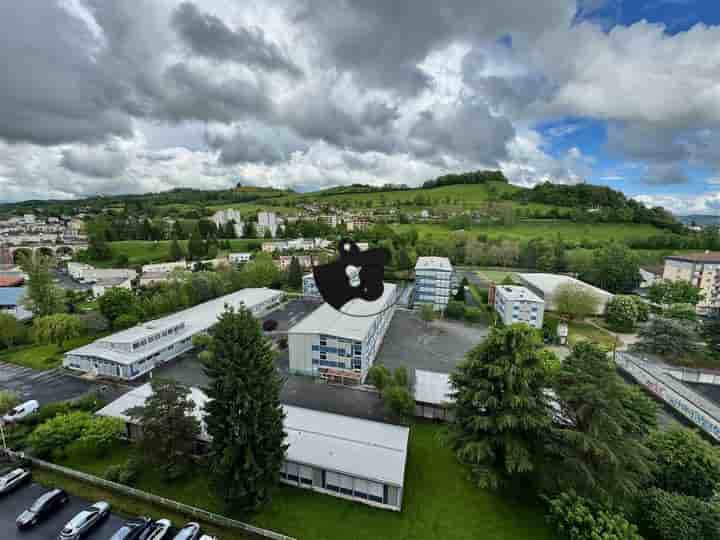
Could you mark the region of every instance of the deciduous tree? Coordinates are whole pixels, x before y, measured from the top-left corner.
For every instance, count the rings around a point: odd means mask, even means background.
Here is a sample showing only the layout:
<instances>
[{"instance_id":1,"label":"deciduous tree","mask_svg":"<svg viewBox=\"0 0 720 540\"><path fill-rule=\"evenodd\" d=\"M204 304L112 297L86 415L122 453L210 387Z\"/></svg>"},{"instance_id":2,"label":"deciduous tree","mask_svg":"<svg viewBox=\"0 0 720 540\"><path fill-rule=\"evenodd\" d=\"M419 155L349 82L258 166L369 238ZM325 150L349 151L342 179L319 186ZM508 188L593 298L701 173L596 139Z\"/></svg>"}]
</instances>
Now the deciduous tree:
<instances>
[{"instance_id":1,"label":"deciduous tree","mask_svg":"<svg viewBox=\"0 0 720 540\"><path fill-rule=\"evenodd\" d=\"M48 257L36 253L22 258L21 265L22 270L28 275L25 302L26 307L32 311L35 316L41 317L64 311L63 291L54 284L50 271L52 260Z\"/></svg>"},{"instance_id":2,"label":"deciduous tree","mask_svg":"<svg viewBox=\"0 0 720 540\"><path fill-rule=\"evenodd\" d=\"M587 316L596 313L599 302L598 296L589 288L578 283L568 282L560 285L555 292L555 301L557 311L564 317L570 320Z\"/></svg>"},{"instance_id":3,"label":"deciduous tree","mask_svg":"<svg viewBox=\"0 0 720 540\"><path fill-rule=\"evenodd\" d=\"M33 332L37 341L43 343L50 343L58 345L62 350L65 342L81 335L84 330L84 326L79 316L67 314L54 314L34 319L33 324Z\"/></svg>"},{"instance_id":4,"label":"deciduous tree","mask_svg":"<svg viewBox=\"0 0 720 540\"><path fill-rule=\"evenodd\" d=\"M638 350L671 358L677 359L687 354L695 352L698 348L697 343L699 339L694 329L686 322L659 317L655 317L650 323L639 331L640 341L635 345Z\"/></svg>"}]
</instances>

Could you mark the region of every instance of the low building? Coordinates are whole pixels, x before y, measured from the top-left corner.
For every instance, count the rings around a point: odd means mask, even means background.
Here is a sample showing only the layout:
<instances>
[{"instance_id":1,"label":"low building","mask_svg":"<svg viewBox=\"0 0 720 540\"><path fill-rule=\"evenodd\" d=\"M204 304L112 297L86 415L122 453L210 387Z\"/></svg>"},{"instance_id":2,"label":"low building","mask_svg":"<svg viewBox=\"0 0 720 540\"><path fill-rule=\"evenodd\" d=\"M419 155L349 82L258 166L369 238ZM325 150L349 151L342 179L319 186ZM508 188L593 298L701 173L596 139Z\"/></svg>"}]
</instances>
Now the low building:
<instances>
[{"instance_id":1,"label":"low building","mask_svg":"<svg viewBox=\"0 0 720 540\"><path fill-rule=\"evenodd\" d=\"M90 284L110 280L115 280L120 278L132 280L137 276L136 270L125 268L97 268L83 263L69 262L67 265L68 274L78 282Z\"/></svg>"},{"instance_id":2,"label":"low building","mask_svg":"<svg viewBox=\"0 0 720 540\"><path fill-rule=\"evenodd\" d=\"M447 307L453 288L457 286L454 271L449 259L445 257L419 257L416 262L415 273L414 304L418 305L429 304L437 311L444 311Z\"/></svg>"},{"instance_id":3,"label":"low building","mask_svg":"<svg viewBox=\"0 0 720 540\"><path fill-rule=\"evenodd\" d=\"M415 416L431 419L436 419L445 421L452 420L452 414L449 409L449 405L453 402L451 395L452 390L448 373L433 372L419 369L415 371L414 384Z\"/></svg>"},{"instance_id":4,"label":"low building","mask_svg":"<svg viewBox=\"0 0 720 540\"><path fill-rule=\"evenodd\" d=\"M288 446L280 476L281 481L286 484L390 510L401 511L409 436L409 427L344 416L292 406L282 405L285 413L284 425ZM151 384L145 384L125 394L97 412L99 416L119 418L126 422L126 431L129 438L136 439L140 434L140 427L125 413L130 409L143 406L152 393ZM201 423L200 441L206 444L210 439L204 424L204 409L208 398L199 388L190 388L190 398L194 404L192 413Z\"/></svg>"},{"instance_id":5,"label":"low building","mask_svg":"<svg viewBox=\"0 0 720 540\"><path fill-rule=\"evenodd\" d=\"M142 274L151 273L168 273L178 269L183 270L188 268L188 262L184 260L180 261L170 262L147 264L141 267Z\"/></svg>"},{"instance_id":6,"label":"low building","mask_svg":"<svg viewBox=\"0 0 720 540\"><path fill-rule=\"evenodd\" d=\"M97 340L91 344L66 352L63 361L63 367L82 372L128 380L135 379L151 371L156 367L191 349L193 336L206 331L213 326L227 306L237 308L243 306L251 310L254 315L260 316L279 304L283 296L283 292L264 288L250 289L237 291L162 318L150 321Z\"/></svg>"},{"instance_id":7,"label":"low building","mask_svg":"<svg viewBox=\"0 0 720 540\"><path fill-rule=\"evenodd\" d=\"M720 315L720 252L707 252L703 253L678 255L666 257L663 275L663 279L674 281L684 281L701 289L703 296L702 300L697 304L697 312L703 315Z\"/></svg>"},{"instance_id":8,"label":"low building","mask_svg":"<svg viewBox=\"0 0 720 540\"><path fill-rule=\"evenodd\" d=\"M276 263L280 269L285 270L289 268L293 258L296 258L301 267L306 269L313 267L313 260L312 256L308 255L297 255L295 256L280 256L276 261Z\"/></svg>"},{"instance_id":9,"label":"low building","mask_svg":"<svg viewBox=\"0 0 720 540\"><path fill-rule=\"evenodd\" d=\"M92 285L92 293L94 298L98 298L104 295L109 290L115 288L121 288L131 290L132 288L132 280L124 277L112 277L110 278L97 280Z\"/></svg>"},{"instance_id":10,"label":"low building","mask_svg":"<svg viewBox=\"0 0 720 540\"><path fill-rule=\"evenodd\" d=\"M321 294L317 286L313 273L310 273L303 276L303 296L311 298L322 298Z\"/></svg>"},{"instance_id":11,"label":"low building","mask_svg":"<svg viewBox=\"0 0 720 540\"><path fill-rule=\"evenodd\" d=\"M501 285L495 288L494 301L494 307L499 316L501 321L506 325L518 323L525 323L534 328L541 329L543 325L544 305L544 300L525 287Z\"/></svg>"},{"instance_id":12,"label":"low building","mask_svg":"<svg viewBox=\"0 0 720 540\"><path fill-rule=\"evenodd\" d=\"M236 253L229 253L228 258L229 262L233 264L243 264L249 262L252 258L252 253L246 252L240 252Z\"/></svg>"},{"instance_id":13,"label":"low building","mask_svg":"<svg viewBox=\"0 0 720 540\"><path fill-rule=\"evenodd\" d=\"M173 274L172 272L147 272L142 274L139 279L138 283L140 287L148 287L156 285L168 281Z\"/></svg>"},{"instance_id":14,"label":"low building","mask_svg":"<svg viewBox=\"0 0 720 540\"><path fill-rule=\"evenodd\" d=\"M612 293L599 288L572 277L557 274L539 273L520 273L516 274L524 286L544 300L545 304L544 308L549 311L553 311L557 310L556 297L558 290L563 286L570 284L580 287L595 295L598 300L597 307L595 311L595 315L600 315L605 312L607 305L614 296Z\"/></svg>"},{"instance_id":15,"label":"low building","mask_svg":"<svg viewBox=\"0 0 720 540\"><path fill-rule=\"evenodd\" d=\"M27 309L22 305L27 291L25 287L2 287L0 290L0 312L9 314L21 321L32 319L32 312Z\"/></svg>"},{"instance_id":16,"label":"low building","mask_svg":"<svg viewBox=\"0 0 720 540\"><path fill-rule=\"evenodd\" d=\"M385 283L383 295L372 303L358 299L352 300L342 307L342 313L326 303L321 306L288 331L289 355L289 367L292 372L314 376L345 383L359 383L364 379L376 356L395 311L397 291L395 284Z\"/></svg>"}]
</instances>

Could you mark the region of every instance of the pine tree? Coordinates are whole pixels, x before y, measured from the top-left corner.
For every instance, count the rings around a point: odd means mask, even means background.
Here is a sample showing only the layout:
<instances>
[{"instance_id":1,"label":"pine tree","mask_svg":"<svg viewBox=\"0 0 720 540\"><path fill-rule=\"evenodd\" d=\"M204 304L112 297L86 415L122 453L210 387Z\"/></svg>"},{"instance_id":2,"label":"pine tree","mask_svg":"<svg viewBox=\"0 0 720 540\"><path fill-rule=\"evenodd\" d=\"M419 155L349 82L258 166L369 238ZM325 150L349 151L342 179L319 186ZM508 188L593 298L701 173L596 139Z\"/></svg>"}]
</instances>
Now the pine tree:
<instances>
[{"instance_id":1,"label":"pine tree","mask_svg":"<svg viewBox=\"0 0 720 540\"><path fill-rule=\"evenodd\" d=\"M197 227L191 234L188 243L188 254L190 259L197 260L202 259L206 255L207 251L207 245L203 240Z\"/></svg>"},{"instance_id":2,"label":"pine tree","mask_svg":"<svg viewBox=\"0 0 720 540\"><path fill-rule=\"evenodd\" d=\"M185 258L185 253L177 238L172 240L170 247L170 256L173 261L179 261Z\"/></svg>"},{"instance_id":3,"label":"pine tree","mask_svg":"<svg viewBox=\"0 0 720 540\"><path fill-rule=\"evenodd\" d=\"M514 476L532 472L536 467L542 445L542 434L549 428L551 421L550 409L544 391L548 383L541 338L537 332L526 325L514 325L506 328L494 328L487 339L468 353L466 358L450 376L453 390L455 419L448 432L450 442L460 461L469 466L481 487L497 488Z\"/></svg>"},{"instance_id":4,"label":"pine tree","mask_svg":"<svg viewBox=\"0 0 720 540\"><path fill-rule=\"evenodd\" d=\"M299 263L298 259L296 257L292 257L289 268L288 275L288 284L291 288L296 289L302 289L302 270Z\"/></svg>"},{"instance_id":5,"label":"pine tree","mask_svg":"<svg viewBox=\"0 0 720 540\"><path fill-rule=\"evenodd\" d=\"M220 317L201 357L210 382L206 390L209 400L206 406L206 429L211 438L209 462L212 482L216 490L229 507L244 510L255 510L269 499L271 487L277 483L287 447L283 427L284 413L278 398L282 382L275 368L274 357L269 341L263 337L258 323L249 310L228 308Z\"/></svg>"}]
</instances>

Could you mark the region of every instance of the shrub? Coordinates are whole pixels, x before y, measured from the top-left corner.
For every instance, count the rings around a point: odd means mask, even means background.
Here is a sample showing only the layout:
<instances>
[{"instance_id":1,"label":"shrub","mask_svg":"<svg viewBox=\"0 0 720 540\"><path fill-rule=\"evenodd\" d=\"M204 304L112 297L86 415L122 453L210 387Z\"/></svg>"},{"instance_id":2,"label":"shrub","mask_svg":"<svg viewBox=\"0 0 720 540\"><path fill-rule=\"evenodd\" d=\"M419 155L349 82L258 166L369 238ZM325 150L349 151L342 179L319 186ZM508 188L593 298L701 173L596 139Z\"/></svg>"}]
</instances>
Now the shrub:
<instances>
[{"instance_id":1,"label":"shrub","mask_svg":"<svg viewBox=\"0 0 720 540\"><path fill-rule=\"evenodd\" d=\"M104 476L106 480L130 486L134 486L137 482L142 467L141 462L137 459L132 457L125 462L126 463L111 466L106 469Z\"/></svg>"},{"instance_id":2,"label":"shrub","mask_svg":"<svg viewBox=\"0 0 720 540\"><path fill-rule=\"evenodd\" d=\"M472 322L479 322L483 320L483 312L481 309L472 307L466 307L464 311L464 316L467 321Z\"/></svg>"},{"instance_id":3,"label":"shrub","mask_svg":"<svg viewBox=\"0 0 720 540\"><path fill-rule=\"evenodd\" d=\"M639 318L639 312L637 302L632 296L622 295L617 295L607 304L606 319L615 329L631 331L634 327Z\"/></svg>"},{"instance_id":4,"label":"shrub","mask_svg":"<svg viewBox=\"0 0 720 540\"><path fill-rule=\"evenodd\" d=\"M462 319L464 315L465 307L465 303L458 301L450 301L446 309L446 316L452 319Z\"/></svg>"},{"instance_id":5,"label":"shrub","mask_svg":"<svg viewBox=\"0 0 720 540\"><path fill-rule=\"evenodd\" d=\"M545 318L543 322L543 327L542 329L544 342L551 344L556 343L558 339L557 329L559 324L559 320L552 318Z\"/></svg>"},{"instance_id":6,"label":"shrub","mask_svg":"<svg viewBox=\"0 0 720 540\"><path fill-rule=\"evenodd\" d=\"M609 509L571 493L563 493L557 497L549 501L549 513L547 517L549 522L557 532L557 538L564 540L642 540L635 525L631 524L621 515L614 513Z\"/></svg>"},{"instance_id":7,"label":"shrub","mask_svg":"<svg viewBox=\"0 0 720 540\"><path fill-rule=\"evenodd\" d=\"M720 525L717 508L712 504L695 497L667 492L654 487L642 493L639 503L639 511L641 530L646 537L661 540L676 540L680 539L705 540L720 540Z\"/></svg>"}]
</instances>

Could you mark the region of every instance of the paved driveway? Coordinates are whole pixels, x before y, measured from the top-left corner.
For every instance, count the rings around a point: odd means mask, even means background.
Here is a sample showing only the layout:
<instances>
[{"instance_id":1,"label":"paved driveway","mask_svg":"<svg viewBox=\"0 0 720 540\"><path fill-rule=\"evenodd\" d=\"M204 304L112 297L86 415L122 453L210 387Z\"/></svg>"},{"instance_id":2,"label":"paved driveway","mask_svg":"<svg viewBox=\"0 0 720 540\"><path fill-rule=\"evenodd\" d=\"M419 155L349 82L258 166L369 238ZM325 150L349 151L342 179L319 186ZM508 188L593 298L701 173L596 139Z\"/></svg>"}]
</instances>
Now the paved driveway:
<instances>
[{"instance_id":1,"label":"paved driveway","mask_svg":"<svg viewBox=\"0 0 720 540\"><path fill-rule=\"evenodd\" d=\"M17 392L22 399L36 399L42 405L52 402L61 401L75 398L84 394L93 387L93 383L67 375L60 369L40 371L12 364L0 362L0 388Z\"/></svg>"},{"instance_id":2,"label":"paved driveway","mask_svg":"<svg viewBox=\"0 0 720 540\"><path fill-rule=\"evenodd\" d=\"M96 501L88 502L73 496L63 509L35 527L26 531L19 532L15 525L15 519L21 512L30 506L35 499L49 489L36 484L32 484L21 488L8 495L0 496L0 539L5 540L56 540L61 529L76 513ZM111 514L108 518L89 534L83 540L107 540L120 527L124 520L115 514Z\"/></svg>"}]
</instances>

